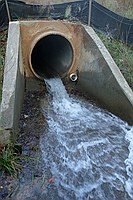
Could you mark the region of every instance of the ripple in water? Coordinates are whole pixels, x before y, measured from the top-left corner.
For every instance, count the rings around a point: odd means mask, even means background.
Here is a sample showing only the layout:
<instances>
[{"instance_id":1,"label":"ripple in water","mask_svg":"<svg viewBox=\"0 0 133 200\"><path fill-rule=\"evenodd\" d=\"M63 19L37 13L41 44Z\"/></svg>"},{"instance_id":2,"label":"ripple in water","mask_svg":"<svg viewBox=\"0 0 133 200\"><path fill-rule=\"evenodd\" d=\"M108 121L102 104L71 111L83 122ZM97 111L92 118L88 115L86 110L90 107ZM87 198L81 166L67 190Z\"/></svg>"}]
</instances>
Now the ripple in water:
<instances>
[{"instance_id":1,"label":"ripple in water","mask_svg":"<svg viewBox=\"0 0 133 200\"><path fill-rule=\"evenodd\" d=\"M44 191L46 200L56 199L59 200L115 200L129 200L133 199L133 129L120 119L108 112L99 108L85 100L74 99L69 97L61 80L57 78L55 79L50 79L45 81L49 92L49 106L47 107L43 106L43 111L44 115L47 119L48 125L48 129L41 139L40 143L45 165L44 174L46 174L48 178L54 177L55 180Z\"/></svg>"}]
</instances>

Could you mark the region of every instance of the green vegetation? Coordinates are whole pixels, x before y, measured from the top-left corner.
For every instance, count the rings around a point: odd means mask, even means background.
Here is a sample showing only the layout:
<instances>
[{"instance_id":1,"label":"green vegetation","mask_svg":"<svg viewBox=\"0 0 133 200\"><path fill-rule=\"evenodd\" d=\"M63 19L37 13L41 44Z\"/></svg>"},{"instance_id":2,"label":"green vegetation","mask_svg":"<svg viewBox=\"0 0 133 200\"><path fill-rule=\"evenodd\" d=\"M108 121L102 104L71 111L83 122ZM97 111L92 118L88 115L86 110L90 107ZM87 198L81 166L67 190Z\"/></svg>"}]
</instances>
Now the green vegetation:
<instances>
[{"instance_id":1,"label":"green vegetation","mask_svg":"<svg viewBox=\"0 0 133 200\"><path fill-rule=\"evenodd\" d=\"M128 46L125 44L124 44L121 42L111 38L101 33L97 33L103 42L110 53L112 57L116 63L123 75L127 81L129 85L132 89L133 91L133 50L132 46Z\"/></svg>"},{"instance_id":2,"label":"green vegetation","mask_svg":"<svg viewBox=\"0 0 133 200\"><path fill-rule=\"evenodd\" d=\"M33 165L33 163L37 163L38 166L39 162L40 162L39 157L36 158L22 155L22 149L20 145L15 145L14 143L10 143L6 145L4 145L0 144L0 170L4 173L6 173L15 178L17 178L21 169L22 171L22 167L23 169L22 163L27 162L25 163L29 163L29 160ZM35 153L37 150L36 148Z\"/></svg>"},{"instance_id":3,"label":"green vegetation","mask_svg":"<svg viewBox=\"0 0 133 200\"><path fill-rule=\"evenodd\" d=\"M0 169L4 172L9 173L11 176L16 177L17 177L17 175L20 169L21 169L21 164L20 166L19 162L21 158L20 154L19 156L19 151L17 149L13 144L9 144L5 146L3 144L0 148Z\"/></svg>"}]
</instances>

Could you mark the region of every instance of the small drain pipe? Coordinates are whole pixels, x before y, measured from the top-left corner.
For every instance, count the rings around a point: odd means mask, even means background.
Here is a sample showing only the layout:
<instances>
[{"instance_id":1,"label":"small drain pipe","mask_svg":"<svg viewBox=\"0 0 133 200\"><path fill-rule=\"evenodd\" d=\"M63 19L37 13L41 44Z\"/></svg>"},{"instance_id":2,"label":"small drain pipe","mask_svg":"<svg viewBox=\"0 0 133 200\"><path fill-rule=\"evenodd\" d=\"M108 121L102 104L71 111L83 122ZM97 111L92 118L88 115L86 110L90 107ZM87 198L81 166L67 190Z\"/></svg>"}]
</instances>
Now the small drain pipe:
<instances>
[{"instance_id":1,"label":"small drain pipe","mask_svg":"<svg viewBox=\"0 0 133 200\"><path fill-rule=\"evenodd\" d=\"M73 73L71 74L70 75L70 80L73 82L77 81L78 78L77 73Z\"/></svg>"}]
</instances>

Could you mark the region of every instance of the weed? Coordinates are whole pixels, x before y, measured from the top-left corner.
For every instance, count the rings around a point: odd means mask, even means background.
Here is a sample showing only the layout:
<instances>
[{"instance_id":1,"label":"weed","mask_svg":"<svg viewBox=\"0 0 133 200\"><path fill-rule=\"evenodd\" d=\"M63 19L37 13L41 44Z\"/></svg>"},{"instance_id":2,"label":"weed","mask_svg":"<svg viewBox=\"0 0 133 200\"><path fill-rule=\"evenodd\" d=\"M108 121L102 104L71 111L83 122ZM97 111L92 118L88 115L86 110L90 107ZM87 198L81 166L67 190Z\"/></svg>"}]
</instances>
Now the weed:
<instances>
[{"instance_id":1,"label":"weed","mask_svg":"<svg viewBox=\"0 0 133 200\"><path fill-rule=\"evenodd\" d=\"M132 46L128 46L125 44L124 44L121 42L111 38L110 40L110 37L105 35L101 33L97 33L103 42L110 53L112 57L116 63L123 75L127 81L130 87L133 89L133 51Z\"/></svg>"},{"instance_id":2,"label":"weed","mask_svg":"<svg viewBox=\"0 0 133 200\"><path fill-rule=\"evenodd\" d=\"M15 148L14 144L8 144L0 148L0 169L4 172L9 173L11 176L16 177L17 177L17 175L21 168L21 164L20 166L19 161L21 158L20 154L19 156L19 151Z\"/></svg>"},{"instance_id":3,"label":"weed","mask_svg":"<svg viewBox=\"0 0 133 200\"><path fill-rule=\"evenodd\" d=\"M31 157L27 155L22 155L22 149L20 145L16 145L12 143L10 143L6 145L1 145L0 143L0 171L1 169L2 173L6 173L10 175L15 178L17 178L22 169L28 164L29 165L31 164L38 167L38 166L40 162L40 158L38 157ZM37 149L36 150L37 152Z\"/></svg>"}]
</instances>

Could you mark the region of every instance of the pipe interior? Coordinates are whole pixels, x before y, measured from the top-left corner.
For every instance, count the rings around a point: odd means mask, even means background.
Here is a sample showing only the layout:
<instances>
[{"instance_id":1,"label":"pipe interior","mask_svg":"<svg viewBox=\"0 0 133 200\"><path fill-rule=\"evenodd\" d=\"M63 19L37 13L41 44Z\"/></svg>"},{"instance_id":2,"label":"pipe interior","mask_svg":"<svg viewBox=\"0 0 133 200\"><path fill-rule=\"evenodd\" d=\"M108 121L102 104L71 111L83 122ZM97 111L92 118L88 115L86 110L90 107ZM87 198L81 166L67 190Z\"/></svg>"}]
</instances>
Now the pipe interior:
<instances>
[{"instance_id":1,"label":"pipe interior","mask_svg":"<svg viewBox=\"0 0 133 200\"><path fill-rule=\"evenodd\" d=\"M32 69L35 74L41 78L50 78L60 76L64 73L68 71L68 70L71 66L73 57L73 50L71 45L69 41L64 37L60 35L51 34L40 39L35 45L32 51L31 56L31 61Z\"/></svg>"}]
</instances>

